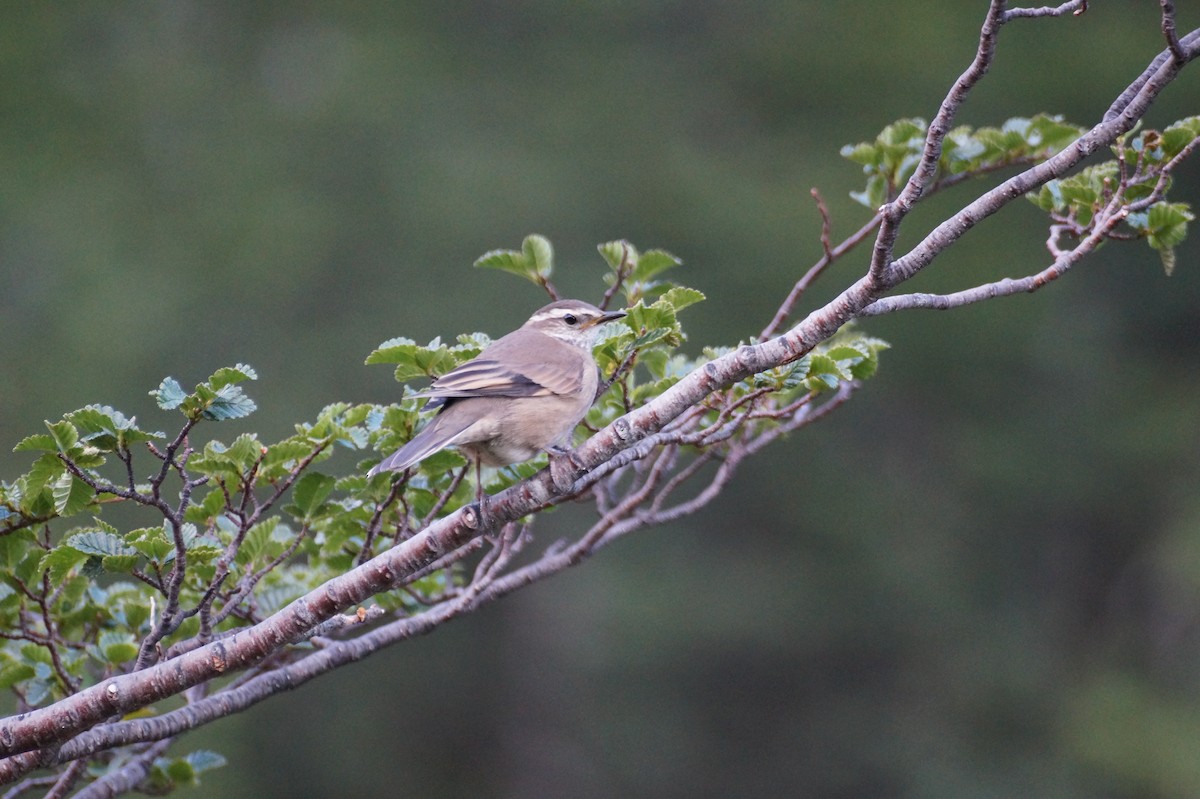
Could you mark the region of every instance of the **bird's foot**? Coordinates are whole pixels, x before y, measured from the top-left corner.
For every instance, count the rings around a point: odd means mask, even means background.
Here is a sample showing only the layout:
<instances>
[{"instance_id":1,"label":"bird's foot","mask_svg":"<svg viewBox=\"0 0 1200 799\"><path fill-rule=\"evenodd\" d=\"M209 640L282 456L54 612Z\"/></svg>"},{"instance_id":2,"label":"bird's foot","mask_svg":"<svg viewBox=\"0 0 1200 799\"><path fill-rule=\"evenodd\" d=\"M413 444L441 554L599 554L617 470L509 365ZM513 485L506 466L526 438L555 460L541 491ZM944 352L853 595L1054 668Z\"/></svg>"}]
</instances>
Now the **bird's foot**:
<instances>
[{"instance_id":1,"label":"bird's foot","mask_svg":"<svg viewBox=\"0 0 1200 799\"><path fill-rule=\"evenodd\" d=\"M563 447L552 447L547 450L549 457L549 466L552 482L556 490L562 493L569 492L581 470L574 458L570 449Z\"/></svg>"},{"instance_id":2,"label":"bird's foot","mask_svg":"<svg viewBox=\"0 0 1200 799\"><path fill-rule=\"evenodd\" d=\"M477 495L476 512L479 523L479 530L490 530L493 525L493 521L490 498L485 492L481 491Z\"/></svg>"}]
</instances>

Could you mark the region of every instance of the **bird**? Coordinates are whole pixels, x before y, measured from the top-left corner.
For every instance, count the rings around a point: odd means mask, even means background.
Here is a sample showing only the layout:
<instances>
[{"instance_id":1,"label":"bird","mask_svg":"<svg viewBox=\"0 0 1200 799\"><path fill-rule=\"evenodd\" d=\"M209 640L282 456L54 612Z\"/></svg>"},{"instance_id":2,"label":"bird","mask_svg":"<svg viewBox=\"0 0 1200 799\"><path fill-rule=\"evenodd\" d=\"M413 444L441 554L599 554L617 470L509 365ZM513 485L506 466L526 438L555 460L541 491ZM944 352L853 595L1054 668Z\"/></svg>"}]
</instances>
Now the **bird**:
<instances>
[{"instance_id":1,"label":"bird","mask_svg":"<svg viewBox=\"0 0 1200 799\"><path fill-rule=\"evenodd\" d=\"M477 492L481 510L485 506L480 474L482 466L499 467L527 461L543 451L559 455L570 446L572 433L596 399L601 377L592 352L602 324L625 317L625 311L606 311L584 301L570 299L553 302L534 312L522 326L488 345L479 355L435 379L431 385L413 396L431 398L425 407L439 412L413 439L368 471L368 478L386 472L401 472L444 448L455 447L474 462Z\"/></svg>"}]
</instances>

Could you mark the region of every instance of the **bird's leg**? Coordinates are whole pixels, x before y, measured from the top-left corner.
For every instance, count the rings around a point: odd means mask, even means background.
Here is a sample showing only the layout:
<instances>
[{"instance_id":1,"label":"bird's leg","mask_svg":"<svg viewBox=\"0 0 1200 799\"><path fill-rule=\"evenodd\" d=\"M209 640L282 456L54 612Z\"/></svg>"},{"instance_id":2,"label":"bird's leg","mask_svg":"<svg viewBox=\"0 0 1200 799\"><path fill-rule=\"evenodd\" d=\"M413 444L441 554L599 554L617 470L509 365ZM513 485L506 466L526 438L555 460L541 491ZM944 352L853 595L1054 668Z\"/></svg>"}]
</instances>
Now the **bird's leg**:
<instances>
[{"instance_id":1,"label":"bird's leg","mask_svg":"<svg viewBox=\"0 0 1200 799\"><path fill-rule=\"evenodd\" d=\"M481 457L474 457L476 490L476 498L480 521L483 528L490 527L490 512L488 498L485 492L482 484L481 471Z\"/></svg>"},{"instance_id":2,"label":"bird's leg","mask_svg":"<svg viewBox=\"0 0 1200 799\"><path fill-rule=\"evenodd\" d=\"M575 462L572 456L570 447L554 444L546 448L549 459L549 467L553 484L556 490L563 493L567 492L574 483L580 467Z\"/></svg>"}]
</instances>

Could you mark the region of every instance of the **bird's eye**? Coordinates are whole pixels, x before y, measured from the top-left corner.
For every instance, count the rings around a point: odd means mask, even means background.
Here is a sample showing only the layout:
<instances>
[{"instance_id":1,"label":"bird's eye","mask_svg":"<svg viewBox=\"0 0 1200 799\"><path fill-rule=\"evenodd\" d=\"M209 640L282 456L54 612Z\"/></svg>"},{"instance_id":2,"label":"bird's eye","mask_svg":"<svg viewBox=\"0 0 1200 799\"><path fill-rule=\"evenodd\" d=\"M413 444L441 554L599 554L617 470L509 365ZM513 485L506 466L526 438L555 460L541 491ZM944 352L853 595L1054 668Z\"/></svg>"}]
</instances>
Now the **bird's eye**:
<instances>
[{"instance_id":1,"label":"bird's eye","mask_svg":"<svg viewBox=\"0 0 1200 799\"><path fill-rule=\"evenodd\" d=\"M577 324L578 320L576 316L572 314L567 314L562 317L564 321L568 326L573 326Z\"/></svg>"}]
</instances>

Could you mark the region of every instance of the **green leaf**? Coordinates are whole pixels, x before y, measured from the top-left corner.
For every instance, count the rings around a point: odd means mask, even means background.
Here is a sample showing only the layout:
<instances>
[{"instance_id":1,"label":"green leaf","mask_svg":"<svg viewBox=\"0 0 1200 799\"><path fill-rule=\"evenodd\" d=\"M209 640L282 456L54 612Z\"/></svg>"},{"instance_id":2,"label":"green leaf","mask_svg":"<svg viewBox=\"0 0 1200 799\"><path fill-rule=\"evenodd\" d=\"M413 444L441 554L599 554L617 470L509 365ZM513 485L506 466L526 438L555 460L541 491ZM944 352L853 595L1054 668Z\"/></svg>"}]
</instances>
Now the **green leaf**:
<instances>
[{"instance_id":1,"label":"green leaf","mask_svg":"<svg viewBox=\"0 0 1200 799\"><path fill-rule=\"evenodd\" d=\"M476 267L502 270L521 276L538 285L543 285L553 271L553 249L549 241L543 236L534 234L524 238L521 251L503 250L490 251L479 257L474 263Z\"/></svg>"},{"instance_id":2,"label":"green leaf","mask_svg":"<svg viewBox=\"0 0 1200 799\"><path fill-rule=\"evenodd\" d=\"M480 268L499 269L530 279L533 272L523 253L510 250L493 250L485 253L474 262L474 266Z\"/></svg>"},{"instance_id":3,"label":"green leaf","mask_svg":"<svg viewBox=\"0 0 1200 799\"><path fill-rule=\"evenodd\" d=\"M105 631L100 634L97 643L97 648L102 656L103 661L111 665L118 665L132 660L137 657L139 649L132 634L113 631Z\"/></svg>"},{"instance_id":4,"label":"green leaf","mask_svg":"<svg viewBox=\"0 0 1200 799\"><path fill-rule=\"evenodd\" d=\"M458 469L467 464L466 458L456 450L450 449L444 449L424 459L421 463L421 470L430 474L438 474Z\"/></svg>"},{"instance_id":5,"label":"green leaf","mask_svg":"<svg viewBox=\"0 0 1200 799\"><path fill-rule=\"evenodd\" d=\"M221 367L205 382L215 390L219 391L228 386L247 380L257 380L257 374L253 368L244 364L238 364L233 367Z\"/></svg>"},{"instance_id":6,"label":"green leaf","mask_svg":"<svg viewBox=\"0 0 1200 799\"><path fill-rule=\"evenodd\" d=\"M655 250L646 251L637 260L631 276L633 280L646 281L664 270L680 265L682 261L675 256L663 250Z\"/></svg>"},{"instance_id":7,"label":"green leaf","mask_svg":"<svg viewBox=\"0 0 1200 799\"><path fill-rule=\"evenodd\" d=\"M675 286L664 293L659 299L664 301L673 307L677 311L696 303L706 299L706 295L697 290L680 286Z\"/></svg>"},{"instance_id":8,"label":"green leaf","mask_svg":"<svg viewBox=\"0 0 1200 799\"><path fill-rule=\"evenodd\" d=\"M827 355L812 353L798 363L805 363L806 368L805 377L805 385L811 390L819 391L836 388L839 382L850 379L851 375L839 365L837 361Z\"/></svg>"},{"instance_id":9,"label":"green leaf","mask_svg":"<svg viewBox=\"0 0 1200 799\"><path fill-rule=\"evenodd\" d=\"M11 571L25 556L34 545L34 533L29 529L23 529L0 537L0 568L6 571Z\"/></svg>"},{"instance_id":10,"label":"green leaf","mask_svg":"<svg viewBox=\"0 0 1200 799\"><path fill-rule=\"evenodd\" d=\"M58 451L58 446L53 436L49 434L35 434L22 439L13 449L14 452L30 451L41 451L54 452Z\"/></svg>"},{"instance_id":11,"label":"green leaf","mask_svg":"<svg viewBox=\"0 0 1200 799\"><path fill-rule=\"evenodd\" d=\"M1026 139L1031 146L1044 148L1048 154L1054 154L1067 147L1083 134L1084 129L1079 126L1064 122L1061 116L1056 115L1038 114L1031 120L1025 134Z\"/></svg>"},{"instance_id":12,"label":"green leaf","mask_svg":"<svg viewBox=\"0 0 1200 799\"><path fill-rule=\"evenodd\" d=\"M59 422L52 423L47 420L45 423L50 432L58 451L65 454L75 447L79 440L79 435L77 429L69 422L64 420Z\"/></svg>"},{"instance_id":13,"label":"green leaf","mask_svg":"<svg viewBox=\"0 0 1200 799\"><path fill-rule=\"evenodd\" d=\"M447 347L437 337L426 346L421 346L408 339L396 338L383 343L369 355L366 361L367 365L378 364L396 364L395 375L396 380L403 383L419 377L437 377L449 371L456 366L466 352L470 352L472 356L477 353L472 346Z\"/></svg>"},{"instance_id":14,"label":"green leaf","mask_svg":"<svg viewBox=\"0 0 1200 799\"><path fill-rule=\"evenodd\" d=\"M56 585L62 582L69 573L86 559L87 555L68 545L59 545L43 555L38 567L38 572L48 572L51 582Z\"/></svg>"},{"instance_id":15,"label":"green leaf","mask_svg":"<svg viewBox=\"0 0 1200 799\"><path fill-rule=\"evenodd\" d=\"M252 367L241 364L234 367L226 367L219 369L205 382L198 384L192 394L186 394L177 381L169 377L163 380L158 389L150 392L160 406L165 409L179 408L191 420L205 419L219 421L242 418L256 410L256 406L236 383L258 378Z\"/></svg>"},{"instance_id":16,"label":"green leaf","mask_svg":"<svg viewBox=\"0 0 1200 799\"><path fill-rule=\"evenodd\" d=\"M96 556L111 556L136 554L136 550L126 545L122 538L117 535L100 530L84 530L68 537L64 543L84 554Z\"/></svg>"},{"instance_id":17,"label":"green leaf","mask_svg":"<svg viewBox=\"0 0 1200 799\"><path fill-rule=\"evenodd\" d=\"M25 686L24 696L25 702L32 707L40 706L44 701L50 697L52 690L52 685L50 675L42 676L39 675L37 679L32 680Z\"/></svg>"},{"instance_id":18,"label":"green leaf","mask_svg":"<svg viewBox=\"0 0 1200 799\"><path fill-rule=\"evenodd\" d=\"M33 666L27 663L21 662L12 662L0 668L0 689L8 689L19 683L34 677L36 672Z\"/></svg>"},{"instance_id":19,"label":"green leaf","mask_svg":"<svg viewBox=\"0 0 1200 799\"><path fill-rule=\"evenodd\" d=\"M116 573L126 573L133 569L139 561L141 556L137 554L120 555L106 556L101 559L101 563L105 571Z\"/></svg>"},{"instance_id":20,"label":"green leaf","mask_svg":"<svg viewBox=\"0 0 1200 799\"><path fill-rule=\"evenodd\" d=\"M615 274L619 272L624 264L630 271L638 262L638 252L632 244L625 240L609 241L598 246L598 250Z\"/></svg>"},{"instance_id":21,"label":"green leaf","mask_svg":"<svg viewBox=\"0 0 1200 799\"><path fill-rule=\"evenodd\" d=\"M172 555L174 551L172 538L162 525L156 527L140 528L126 533L125 540L128 545L151 561L161 564L166 562L168 557Z\"/></svg>"},{"instance_id":22,"label":"green leaf","mask_svg":"<svg viewBox=\"0 0 1200 799\"><path fill-rule=\"evenodd\" d=\"M154 398L159 407L165 410L170 410L179 407L187 397L186 393L174 378L168 377L163 380L158 388L149 393Z\"/></svg>"},{"instance_id":23,"label":"green leaf","mask_svg":"<svg viewBox=\"0 0 1200 799\"><path fill-rule=\"evenodd\" d=\"M32 465L29 472L25 475L25 491L27 498L34 498L46 487L53 484L62 475L66 473L66 468L62 461L56 455L47 453L36 459ZM22 507L26 510L31 509Z\"/></svg>"},{"instance_id":24,"label":"green leaf","mask_svg":"<svg viewBox=\"0 0 1200 799\"><path fill-rule=\"evenodd\" d=\"M335 487L336 481L334 477L309 471L294 484L292 500L300 518L309 518L316 512Z\"/></svg>"},{"instance_id":25,"label":"green leaf","mask_svg":"<svg viewBox=\"0 0 1200 799\"><path fill-rule=\"evenodd\" d=\"M173 783L180 786L189 786L194 784L196 780L196 774L190 763L183 759L177 757L166 762L164 770L169 780Z\"/></svg>"},{"instance_id":26,"label":"green leaf","mask_svg":"<svg viewBox=\"0 0 1200 799\"><path fill-rule=\"evenodd\" d=\"M243 566L262 556L265 560L273 557L278 551L272 546L274 530L281 524L279 518L272 516L254 525L247 531L235 556L235 562Z\"/></svg>"},{"instance_id":27,"label":"green leaf","mask_svg":"<svg viewBox=\"0 0 1200 799\"><path fill-rule=\"evenodd\" d=\"M218 391L213 399L202 412L203 417L213 421L223 421L243 418L254 412L257 408L256 404L238 386L226 385Z\"/></svg>"},{"instance_id":28,"label":"green leaf","mask_svg":"<svg viewBox=\"0 0 1200 799\"><path fill-rule=\"evenodd\" d=\"M239 474L250 470L263 454L263 445L255 435L247 433L238 436L229 447L218 441L214 440L207 443L201 456L193 459L189 465L204 473L232 472Z\"/></svg>"},{"instance_id":29,"label":"green leaf","mask_svg":"<svg viewBox=\"0 0 1200 799\"><path fill-rule=\"evenodd\" d=\"M64 418L76 426L79 432L81 440L102 451L111 451L134 444L163 438L164 434L160 432L146 432L137 427L135 419L126 417L120 412L108 406L90 405L65 415Z\"/></svg>"},{"instance_id":30,"label":"green leaf","mask_svg":"<svg viewBox=\"0 0 1200 799\"><path fill-rule=\"evenodd\" d=\"M1200 137L1200 116L1193 116L1178 121L1164 129L1161 134L1161 142L1165 158L1169 159L1174 157L1194 140Z\"/></svg>"},{"instance_id":31,"label":"green leaf","mask_svg":"<svg viewBox=\"0 0 1200 799\"><path fill-rule=\"evenodd\" d=\"M417 345L414 340L403 337L397 337L385 341L369 354L365 361L365 365L390 364L400 363L412 359L412 352Z\"/></svg>"},{"instance_id":32,"label":"green leaf","mask_svg":"<svg viewBox=\"0 0 1200 799\"><path fill-rule=\"evenodd\" d=\"M1146 229L1150 246L1157 250L1169 250L1179 245L1187 236L1187 223L1194 220L1194 215L1186 203L1175 203L1159 202L1150 207L1147 217Z\"/></svg>"},{"instance_id":33,"label":"green leaf","mask_svg":"<svg viewBox=\"0 0 1200 799\"><path fill-rule=\"evenodd\" d=\"M95 495L94 490L85 483L68 472L64 472L53 484L52 489L56 511L59 516L70 516L77 513L87 506Z\"/></svg>"},{"instance_id":34,"label":"green leaf","mask_svg":"<svg viewBox=\"0 0 1200 799\"><path fill-rule=\"evenodd\" d=\"M522 245L522 252L538 277L544 279L549 278L553 270L553 248L549 240L543 236L536 234L531 234L524 239Z\"/></svg>"},{"instance_id":35,"label":"green leaf","mask_svg":"<svg viewBox=\"0 0 1200 799\"><path fill-rule=\"evenodd\" d=\"M1176 264L1176 257L1174 249L1165 249L1159 251L1161 263L1162 263L1165 275L1169 277L1173 274Z\"/></svg>"}]
</instances>

